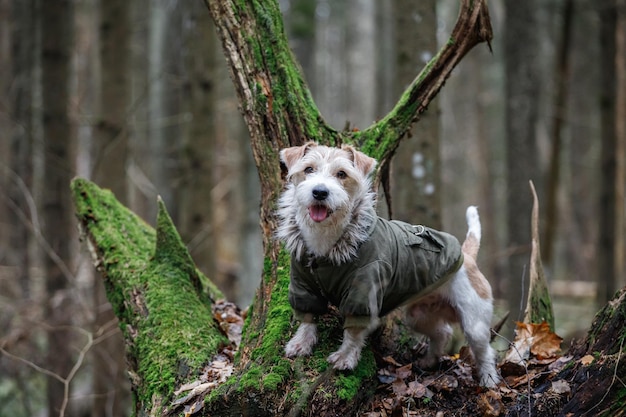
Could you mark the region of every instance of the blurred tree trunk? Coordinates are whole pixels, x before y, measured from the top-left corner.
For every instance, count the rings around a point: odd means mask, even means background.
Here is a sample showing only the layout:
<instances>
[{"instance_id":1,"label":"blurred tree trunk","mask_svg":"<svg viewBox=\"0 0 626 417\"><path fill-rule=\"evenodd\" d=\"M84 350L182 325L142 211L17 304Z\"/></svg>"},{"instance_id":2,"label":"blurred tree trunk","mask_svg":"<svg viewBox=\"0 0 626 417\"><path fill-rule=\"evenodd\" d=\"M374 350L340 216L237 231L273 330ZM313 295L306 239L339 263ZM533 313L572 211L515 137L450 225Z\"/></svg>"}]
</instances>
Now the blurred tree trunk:
<instances>
[{"instance_id":1,"label":"blurred tree trunk","mask_svg":"<svg viewBox=\"0 0 626 417\"><path fill-rule=\"evenodd\" d=\"M290 0L290 7L285 13L285 23L289 41L291 47L300 64L307 79L312 80L314 72L313 65L314 50L316 30L316 14L317 0Z\"/></svg>"},{"instance_id":2,"label":"blurred tree trunk","mask_svg":"<svg viewBox=\"0 0 626 417\"><path fill-rule=\"evenodd\" d=\"M124 0L101 0L99 4L100 8L99 37L99 51L101 71L97 110L99 117L96 123L92 148L93 168L93 179L103 186L111 189L121 202L128 203L127 171L126 166L128 151L128 117L130 93L130 5ZM130 409L130 389L126 372L123 340L119 331L94 346L93 352L93 390L95 395L91 411L93 417L124 416ZM94 280L94 301L95 305L94 332L106 327L116 328L110 324L117 321L110 304L107 300L103 280Z\"/></svg>"},{"instance_id":3,"label":"blurred tree trunk","mask_svg":"<svg viewBox=\"0 0 626 417\"><path fill-rule=\"evenodd\" d=\"M626 285L626 116L626 71L626 0L617 0L616 56L616 66L617 82L616 95L616 133L617 137L616 156L616 233L615 252L616 256L615 269L616 285L620 288Z\"/></svg>"},{"instance_id":4,"label":"blurred tree trunk","mask_svg":"<svg viewBox=\"0 0 626 417\"><path fill-rule=\"evenodd\" d=\"M10 182L10 178L8 169L10 162L10 152L12 131L14 127L11 119L12 109L10 85L13 79L12 35L13 29L11 22L11 0L0 0L0 60L3 64L0 68L0 132L8 132L8 137L4 140L0 140L0 256L0 260L7 258L10 239L9 205L4 203L8 197L8 191Z\"/></svg>"},{"instance_id":5,"label":"blurred tree trunk","mask_svg":"<svg viewBox=\"0 0 626 417\"><path fill-rule=\"evenodd\" d=\"M179 160L180 144L178 140L185 115L181 112L181 102L180 87L183 63L181 42L183 37L177 35L182 32L182 16L183 4L164 0L150 1L148 44L149 56L148 74L149 106L149 122L148 133L151 169L149 173L157 192L170 207L172 217L178 221L177 189L180 181L181 160Z\"/></svg>"},{"instance_id":6,"label":"blurred tree trunk","mask_svg":"<svg viewBox=\"0 0 626 417\"><path fill-rule=\"evenodd\" d=\"M7 98L11 98L11 115L14 123L11 136L6 142L10 144L8 164L9 170L3 170L7 180L8 187L4 189L7 205L10 209L7 220L10 230L7 235L11 242L7 249L12 248L8 255L9 264L17 267L17 279L24 299L29 299L31 295L29 267L31 263L29 250L30 232L18 213L22 213L29 217L30 213L25 192L32 190L33 172L33 118L35 75L35 67L37 48L35 23L37 13L35 0L14 1L12 5L12 63L12 89Z\"/></svg>"},{"instance_id":7,"label":"blurred tree trunk","mask_svg":"<svg viewBox=\"0 0 626 417\"><path fill-rule=\"evenodd\" d=\"M183 16L183 41L186 46L183 59L185 75L182 87L185 119L180 157L182 169L178 190L180 213L179 229L182 237L200 270L213 279L215 275L215 237L212 222L214 204L211 197L211 191L213 187L213 169L215 138L215 109L217 84L216 67L217 42L215 32L205 7L200 1L184 5Z\"/></svg>"},{"instance_id":8,"label":"blurred tree trunk","mask_svg":"<svg viewBox=\"0 0 626 417\"><path fill-rule=\"evenodd\" d=\"M45 316L48 323L46 368L63 378L67 376L73 364L73 353L70 347L72 343L72 336L67 324L72 322L72 307L73 303L68 290L72 283L72 277L67 275L67 267L70 262L72 241L69 237L74 229L74 221L68 184L73 177L73 139L74 133L69 119L71 55L73 38L73 2L69 0L55 2L45 1L41 2L41 19L42 53L41 57L43 94L42 99L44 146L43 235L54 255L54 260L49 252L45 260L45 266L47 301ZM48 404L48 416L58 415L64 408L68 399L63 384L53 378L48 378L47 394Z\"/></svg>"},{"instance_id":9,"label":"blurred tree trunk","mask_svg":"<svg viewBox=\"0 0 626 417\"><path fill-rule=\"evenodd\" d=\"M600 31L600 46L601 50L600 63L603 75L600 89L602 149L601 159L602 169L600 184L600 199L598 257L598 287L597 302L602 305L612 298L616 290L624 284L624 202L625 174L624 167L626 155L624 149L624 114L625 106L623 64L624 55L623 32L624 19L623 2L615 0L606 0L598 3L599 16L602 23Z\"/></svg>"},{"instance_id":10,"label":"blurred tree trunk","mask_svg":"<svg viewBox=\"0 0 626 417\"><path fill-rule=\"evenodd\" d=\"M561 30L558 36L554 76L556 84L553 105L554 114L551 131L551 145L550 160L548 168L549 172L546 196L546 222L543 241L543 259L546 264L551 264L555 247L556 233L559 221L558 196L561 189L563 142L563 128L566 121L567 105L566 101L570 79L570 52L571 30L574 12L574 0L563 0L561 22Z\"/></svg>"},{"instance_id":11,"label":"blurred tree trunk","mask_svg":"<svg viewBox=\"0 0 626 417\"><path fill-rule=\"evenodd\" d=\"M346 111L346 92L344 88L347 84L345 79L346 75L345 48L345 17L346 9L345 2L322 0L318 0L315 16L314 59L313 79L311 81L311 91L322 114L329 124L337 129L343 129L348 121Z\"/></svg>"},{"instance_id":12,"label":"blurred tree trunk","mask_svg":"<svg viewBox=\"0 0 626 417\"><path fill-rule=\"evenodd\" d=\"M528 262L530 251L530 225L528 213L531 213L532 199L528 184L530 178L538 188L542 189L539 179L541 177L536 132L538 117L540 74L537 57L539 48L536 0L521 2L514 0L506 0L505 5L505 22L506 28L504 40L506 91L506 121L507 155L507 198L508 250L510 250L507 292L509 309L513 320L521 320L520 314L524 309L524 289L528 284Z\"/></svg>"},{"instance_id":13,"label":"blurred tree trunk","mask_svg":"<svg viewBox=\"0 0 626 417\"><path fill-rule=\"evenodd\" d=\"M598 225L599 211L599 186L600 176L602 171L600 163L600 140L590 140L590 138L600 138L600 118L599 99L590 101L589 97L598 97L602 75L600 65L589 65L590 62L600 63L599 46L599 31L602 24L596 13L583 12L595 9L597 3L593 0L577 1L574 17L571 43L576 46L572 51L571 84L577 88L571 88L567 101L569 106L567 117L571 127L567 133L566 162L567 174L562 177L568 191L567 200L573 202L562 207L561 218L564 242L577 242L573 245L564 244L563 265L559 275L570 276L580 279L597 281L595 274L598 269L597 262Z\"/></svg>"},{"instance_id":14,"label":"blurred tree trunk","mask_svg":"<svg viewBox=\"0 0 626 417\"><path fill-rule=\"evenodd\" d=\"M128 116L130 125L129 136L129 153L127 163L128 196L130 207L146 221L153 224L155 217L154 202L157 192L150 178L151 154L151 145L149 139L149 90L150 86L149 71L149 50L148 45L149 23L148 12L152 0L136 0L129 3L132 29L130 50L131 56L130 74L131 80L131 94L129 112Z\"/></svg>"},{"instance_id":15,"label":"blurred tree trunk","mask_svg":"<svg viewBox=\"0 0 626 417\"><path fill-rule=\"evenodd\" d=\"M347 59L346 78L347 83L346 108L347 121L352 128L362 129L373 123L377 117L377 65L372 65L372 61L378 61L378 52L376 46L377 29L376 24L376 10L379 3L375 0L347 0L345 20L346 40L344 53Z\"/></svg>"},{"instance_id":16,"label":"blurred tree trunk","mask_svg":"<svg viewBox=\"0 0 626 417\"><path fill-rule=\"evenodd\" d=\"M430 104L428 111L420 116L420 123L412 128L408 133L409 137L414 136L413 140L402 142L392 164L391 188L392 200L392 213L394 218L414 223L424 224L441 229L442 225L441 210L439 126L439 105L437 101ZM395 58L394 91L397 98L415 77L415 68L425 65L435 54L437 49L437 20L435 0L422 1L417 3L409 0L394 0L392 4L395 36L393 43L396 49Z\"/></svg>"}]
</instances>

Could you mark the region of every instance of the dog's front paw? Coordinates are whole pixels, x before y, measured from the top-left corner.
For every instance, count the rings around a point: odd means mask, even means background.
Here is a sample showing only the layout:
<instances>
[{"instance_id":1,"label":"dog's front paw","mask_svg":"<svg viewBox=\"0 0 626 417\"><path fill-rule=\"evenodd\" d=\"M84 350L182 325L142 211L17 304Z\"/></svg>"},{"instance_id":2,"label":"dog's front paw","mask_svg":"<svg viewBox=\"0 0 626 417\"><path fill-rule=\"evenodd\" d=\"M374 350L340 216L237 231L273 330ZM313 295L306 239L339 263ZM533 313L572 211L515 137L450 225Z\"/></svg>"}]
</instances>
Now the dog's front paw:
<instances>
[{"instance_id":1,"label":"dog's front paw","mask_svg":"<svg viewBox=\"0 0 626 417\"><path fill-rule=\"evenodd\" d=\"M287 357L306 356L310 355L314 346L317 342L317 336L316 325L312 323L302 323L294 336L287 344L285 348L285 353Z\"/></svg>"},{"instance_id":2,"label":"dog's front paw","mask_svg":"<svg viewBox=\"0 0 626 417\"><path fill-rule=\"evenodd\" d=\"M360 352L353 350L343 350L341 349L331 354L328 358L328 362L332 364L335 369L342 370L350 370L354 369L357 365L360 358Z\"/></svg>"}]
</instances>

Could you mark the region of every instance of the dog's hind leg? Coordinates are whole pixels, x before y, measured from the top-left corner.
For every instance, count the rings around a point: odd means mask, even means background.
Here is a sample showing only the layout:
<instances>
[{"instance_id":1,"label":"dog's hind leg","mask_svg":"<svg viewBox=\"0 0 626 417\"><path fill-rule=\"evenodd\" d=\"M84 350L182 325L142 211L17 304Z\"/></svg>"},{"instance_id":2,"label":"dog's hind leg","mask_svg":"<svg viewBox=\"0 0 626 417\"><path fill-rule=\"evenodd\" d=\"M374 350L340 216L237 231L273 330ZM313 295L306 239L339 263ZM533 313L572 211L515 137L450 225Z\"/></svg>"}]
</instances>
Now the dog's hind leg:
<instances>
[{"instance_id":1,"label":"dog's hind leg","mask_svg":"<svg viewBox=\"0 0 626 417\"><path fill-rule=\"evenodd\" d=\"M428 337L429 341L428 349L426 355L417 361L419 367L425 369L433 368L438 362L440 357L444 354L446 346L450 340L453 333L452 327L446 319L440 302L432 303L416 303L409 307L407 314L407 324L416 332L424 335Z\"/></svg>"},{"instance_id":2,"label":"dog's hind leg","mask_svg":"<svg viewBox=\"0 0 626 417\"><path fill-rule=\"evenodd\" d=\"M494 387L500 380L495 365L496 355L490 344L491 333L490 324L493 309L491 298L482 298L470 282L476 281L479 277L468 277L468 273L481 273L477 270L467 269L463 266L452 279L456 281L451 287L450 300L457 312L459 320L465 336L472 351L476 363L480 384L487 387Z\"/></svg>"},{"instance_id":3,"label":"dog's hind leg","mask_svg":"<svg viewBox=\"0 0 626 417\"><path fill-rule=\"evenodd\" d=\"M490 328L489 324L479 320L475 322L468 318L462 321L462 327L466 338L469 344L475 359L479 380L481 386L493 387L501 380L495 367L495 350L489 345L490 337Z\"/></svg>"}]
</instances>

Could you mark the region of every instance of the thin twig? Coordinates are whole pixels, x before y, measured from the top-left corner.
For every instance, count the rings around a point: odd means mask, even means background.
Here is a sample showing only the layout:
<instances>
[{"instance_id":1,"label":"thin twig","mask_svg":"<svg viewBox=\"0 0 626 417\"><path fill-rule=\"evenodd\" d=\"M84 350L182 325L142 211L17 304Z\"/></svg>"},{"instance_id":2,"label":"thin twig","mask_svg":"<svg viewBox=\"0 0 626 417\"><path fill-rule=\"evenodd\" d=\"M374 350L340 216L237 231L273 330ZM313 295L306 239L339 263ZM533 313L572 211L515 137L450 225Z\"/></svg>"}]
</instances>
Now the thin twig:
<instances>
[{"instance_id":1,"label":"thin twig","mask_svg":"<svg viewBox=\"0 0 626 417\"><path fill-rule=\"evenodd\" d=\"M70 328L84 335L87 339L87 341L80 351L74 365L65 378L26 359L9 352L0 346L0 352L11 359L22 363L43 374L51 377L63 384L64 390L63 400L59 412L59 417L64 417L65 415L70 396L70 385L84 362L85 357L87 353L92 347L94 343L93 333L78 327L70 326L59 326L54 329L66 328ZM101 328L96 332L103 335L100 338L113 333L111 331L103 332L102 330L107 324ZM43 327L50 329L54 327L41 323Z\"/></svg>"}]
</instances>

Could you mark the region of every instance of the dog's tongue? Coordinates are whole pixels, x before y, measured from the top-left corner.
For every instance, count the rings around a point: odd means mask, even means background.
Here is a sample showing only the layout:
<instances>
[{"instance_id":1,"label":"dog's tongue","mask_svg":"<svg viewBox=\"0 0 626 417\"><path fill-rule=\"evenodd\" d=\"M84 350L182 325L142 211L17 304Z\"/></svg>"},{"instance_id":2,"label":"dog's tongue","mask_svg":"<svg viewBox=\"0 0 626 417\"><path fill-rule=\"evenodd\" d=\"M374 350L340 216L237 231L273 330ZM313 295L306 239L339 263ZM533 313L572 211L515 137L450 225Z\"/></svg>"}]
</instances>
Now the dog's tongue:
<instances>
[{"instance_id":1,"label":"dog's tongue","mask_svg":"<svg viewBox=\"0 0 626 417\"><path fill-rule=\"evenodd\" d=\"M324 220L328 217L328 211L326 207L322 205L314 205L309 208L310 217L316 222L320 222Z\"/></svg>"}]
</instances>

